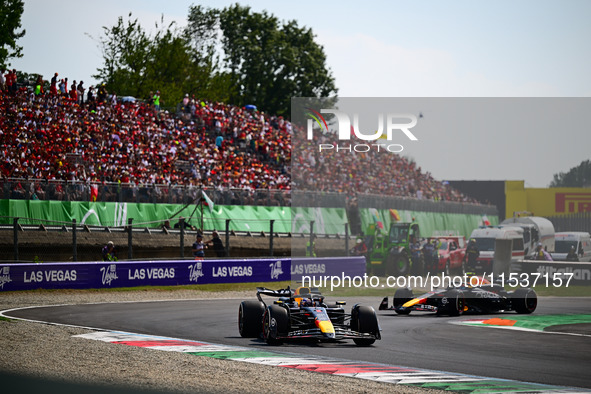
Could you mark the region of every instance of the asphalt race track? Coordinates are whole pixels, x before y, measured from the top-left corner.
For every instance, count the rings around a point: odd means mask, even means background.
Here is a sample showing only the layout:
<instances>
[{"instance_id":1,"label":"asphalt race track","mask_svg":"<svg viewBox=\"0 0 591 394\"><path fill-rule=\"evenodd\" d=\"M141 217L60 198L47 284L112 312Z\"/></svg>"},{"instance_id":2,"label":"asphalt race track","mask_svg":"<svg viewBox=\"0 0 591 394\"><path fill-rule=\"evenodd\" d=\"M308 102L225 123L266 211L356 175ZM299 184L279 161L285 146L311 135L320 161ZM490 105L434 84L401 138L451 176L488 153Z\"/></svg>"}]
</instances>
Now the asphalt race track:
<instances>
[{"instance_id":1,"label":"asphalt race track","mask_svg":"<svg viewBox=\"0 0 591 394\"><path fill-rule=\"evenodd\" d=\"M591 376L588 371L591 364L591 336L583 336L516 331L482 327L460 326L449 322L474 317L464 316L459 318L439 317L429 313L413 313L408 316L398 316L392 311L378 311L383 338L370 348L359 348L350 341L335 343L287 343L273 350L420 368L547 384L591 388ZM270 348L261 340L240 338L237 327L237 313L240 300L193 300L108 304L96 304L31 308L9 312L7 316L50 322L179 338L250 347L265 350ZM591 313L591 298L550 298L540 298L536 314ZM380 300L376 297L346 299L348 308L359 302L377 307ZM495 316L510 317L513 313Z\"/></svg>"}]
</instances>

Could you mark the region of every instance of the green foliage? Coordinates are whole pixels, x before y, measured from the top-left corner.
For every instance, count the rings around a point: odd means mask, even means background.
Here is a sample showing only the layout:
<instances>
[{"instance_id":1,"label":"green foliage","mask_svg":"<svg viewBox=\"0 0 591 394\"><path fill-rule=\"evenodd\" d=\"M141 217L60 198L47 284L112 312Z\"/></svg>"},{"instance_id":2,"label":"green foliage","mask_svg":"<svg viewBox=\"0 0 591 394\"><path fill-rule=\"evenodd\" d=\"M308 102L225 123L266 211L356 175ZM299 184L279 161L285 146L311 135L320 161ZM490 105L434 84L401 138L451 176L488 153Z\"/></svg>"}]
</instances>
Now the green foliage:
<instances>
[{"instance_id":1,"label":"green foliage","mask_svg":"<svg viewBox=\"0 0 591 394\"><path fill-rule=\"evenodd\" d=\"M32 86L34 85L38 78L38 77L42 77L40 74L36 73L31 73L23 72L19 70L17 70L17 82ZM48 88L49 86L49 82L44 80L44 88Z\"/></svg>"},{"instance_id":2,"label":"green foliage","mask_svg":"<svg viewBox=\"0 0 591 394\"><path fill-rule=\"evenodd\" d=\"M274 114L288 116L291 97L326 97L337 93L331 72L326 66L326 58L323 48L316 43L311 29L298 26L296 21L280 22L276 17L265 12L257 13L237 4L220 10L194 6L190 7L187 28L180 30L172 23L165 27L162 19L157 26L157 32L151 37L130 13L127 21L120 17L116 25L111 27L103 27L104 35L100 41L104 62L94 77L104 82L110 92L115 92L120 96L130 95L141 99L148 97L150 91L160 90L164 106L173 107L180 101L185 93L193 93L202 99L228 102L238 105L254 104L259 108Z\"/></svg>"},{"instance_id":3,"label":"green foliage","mask_svg":"<svg viewBox=\"0 0 591 394\"><path fill-rule=\"evenodd\" d=\"M21 19L24 9L24 4L22 0L0 0L0 68L6 68L10 64L7 59L22 57L22 48L16 44L17 40L25 35L25 30L19 31L21 27Z\"/></svg>"},{"instance_id":4,"label":"green foliage","mask_svg":"<svg viewBox=\"0 0 591 394\"><path fill-rule=\"evenodd\" d=\"M156 24L157 32L152 36L146 32L137 19L132 20L131 12L127 21L120 17L116 25L111 27L103 27L104 35L100 40L104 63L94 77L105 83L108 91L117 93L118 96L133 96L140 99L150 98L150 93L159 90L164 106L175 106L182 98L184 94L190 91L207 91L211 78L209 66L197 60L189 41L173 22L165 27L163 19Z\"/></svg>"},{"instance_id":5,"label":"green foliage","mask_svg":"<svg viewBox=\"0 0 591 394\"><path fill-rule=\"evenodd\" d=\"M272 113L285 116L289 114L291 97L316 97L336 95L337 91L331 72L326 66L326 58L323 48L315 42L312 30L308 28L300 28L296 21L281 22L275 17L266 12L256 13L245 7L236 4L221 10L208 9L198 6L190 8L187 34L192 36L194 41L201 43L201 48L205 47L210 55L214 54L217 47L222 54L219 68L229 74L231 90L229 91L230 101L238 105L254 104L260 108Z\"/></svg>"},{"instance_id":6,"label":"green foliage","mask_svg":"<svg viewBox=\"0 0 591 394\"><path fill-rule=\"evenodd\" d=\"M550 187L591 187L591 160L587 160L582 162L579 166L571 168L567 173L561 172L554 175L553 180L550 184Z\"/></svg>"},{"instance_id":7,"label":"green foliage","mask_svg":"<svg viewBox=\"0 0 591 394\"><path fill-rule=\"evenodd\" d=\"M105 35L101 40L101 44L103 52L104 66L98 69L98 74L93 76L105 83L110 91L116 91L119 96L127 95L142 97L148 94L142 89L145 79L151 41L137 20L124 22L122 17L119 17L117 25L110 28L103 27Z\"/></svg>"}]
</instances>

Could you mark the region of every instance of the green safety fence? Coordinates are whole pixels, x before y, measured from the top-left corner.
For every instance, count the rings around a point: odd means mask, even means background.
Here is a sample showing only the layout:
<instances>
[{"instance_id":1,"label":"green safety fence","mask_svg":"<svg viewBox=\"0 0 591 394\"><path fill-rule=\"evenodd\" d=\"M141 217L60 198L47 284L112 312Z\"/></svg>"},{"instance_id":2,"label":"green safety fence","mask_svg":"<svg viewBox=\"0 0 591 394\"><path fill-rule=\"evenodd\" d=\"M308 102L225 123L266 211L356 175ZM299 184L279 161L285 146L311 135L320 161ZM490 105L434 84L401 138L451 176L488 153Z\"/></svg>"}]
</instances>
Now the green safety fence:
<instances>
[{"instance_id":1,"label":"green safety fence","mask_svg":"<svg viewBox=\"0 0 591 394\"><path fill-rule=\"evenodd\" d=\"M79 225L114 227L126 226L129 219L133 219L133 226L157 228L162 226L167 219L171 227L182 217L196 228L200 228L202 217L204 230L225 229L227 219L230 219L230 230L239 231L270 231L270 220L274 220L274 231L286 233L291 231L291 207L237 206L216 205L211 209L206 206L202 207L198 205L101 202L73 202L26 200L0 200L0 223L5 224L12 224L10 217L19 217L19 223L25 225L30 223L39 224L39 221L47 221L46 225L63 222L71 223L74 218Z\"/></svg>"},{"instance_id":2,"label":"green safety fence","mask_svg":"<svg viewBox=\"0 0 591 394\"><path fill-rule=\"evenodd\" d=\"M228 206L216 205L214 209L210 211L206 206L204 210L204 226L206 230L219 229L224 229L226 220L230 218L230 229L237 231L266 232L270 232L270 221L274 219L273 232L286 233L291 232L291 208L287 207L246 206ZM198 222L199 218L197 221L193 220L192 222Z\"/></svg>"},{"instance_id":3,"label":"green safety fence","mask_svg":"<svg viewBox=\"0 0 591 394\"><path fill-rule=\"evenodd\" d=\"M119 227L127 225L128 219L132 218L134 226L157 228L162 226L166 220L170 219L170 226L173 227L181 217L197 228L201 227L202 217L204 230L224 230L229 218L229 230L248 232L270 232L270 221L274 220L273 226L274 232L281 233L296 232L309 233L310 221L314 221L314 232L321 234L345 234L346 210L339 208L299 208L283 207L214 205L211 209L207 206L174 204L121 203L111 202L74 202L27 200L0 200L0 224L12 224L11 217L18 217L20 224L38 224L42 221L57 223L71 223L74 218L79 225ZM294 219L292 226L292 210Z\"/></svg>"},{"instance_id":4,"label":"green safety fence","mask_svg":"<svg viewBox=\"0 0 591 394\"><path fill-rule=\"evenodd\" d=\"M463 236L468 238L474 229L488 221L490 225L498 225L499 220L497 216L488 216L469 214L445 213L424 212L397 210L381 210L370 208L368 209L360 209L360 213L362 224L362 228L365 233L370 225L376 225L381 222L387 230L394 221L394 217L397 213L400 219L398 222L409 222L414 221L418 223L421 231L421 236L428 237L435 235L451 234Z\"/></svg>"},{"instance_id":5,"label":"green safety fence","mask_svg":"<svg viewBox=\"0 0 591 394\"><path fill-rule=\"evenodd\" d=\"M235 231L266 232L270 231L270 221L274 220L274 233L309 233L311 220L314 222L313 231L318 234L345 234L345 226L348 222L345 208L317 208L215 205L211 208L207 206L202 207L198 205L99 202L73 202L29 200L0 200L0 224L12 224L10 217L18 217L21 224L27 224L27 220L55 222L71 223L74 218L79 225L118 227L127 225L128 219L132 218L134 226L157 228L162 226L165 220L169 219L172 228L182 215L190 224L200 229L202 216L204 230L225 230L226 220L230 220L229 229ZM406 211L398 211L401 221L406 222L413 220L418 221L423 236L430 236L437 232L449 231L468 237L473 229L483 224L483 220L487 219L492 226L498 224L498 216L485 217L478 215ZM391 210L360 209L362 228L365 232L369 225L382 222L387 229L393 220Z\"/></svg>"},{"instance_id":6,"label":"green safety fence","mask_svg":"<svg viewBox=\"0 0 591 394\"><path fill-rule=\"evenodd\" d=\"M345 235L345 226L348 222L346 210L342 208L316 208L294 207L292 209L292 233L310 233L310 222L314 221L313 231L317 234L333 234Z\"/></svg>"}]
</instances>

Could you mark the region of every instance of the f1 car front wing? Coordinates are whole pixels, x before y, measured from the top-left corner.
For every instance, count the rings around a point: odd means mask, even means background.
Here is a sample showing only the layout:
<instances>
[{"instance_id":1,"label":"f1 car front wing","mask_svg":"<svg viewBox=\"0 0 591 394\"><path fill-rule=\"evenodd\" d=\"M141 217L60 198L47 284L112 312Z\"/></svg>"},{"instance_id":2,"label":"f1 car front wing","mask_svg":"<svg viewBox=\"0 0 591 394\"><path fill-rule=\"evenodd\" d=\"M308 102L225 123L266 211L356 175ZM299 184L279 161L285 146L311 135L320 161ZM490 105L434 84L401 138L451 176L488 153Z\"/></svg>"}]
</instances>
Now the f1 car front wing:
<instances>
[{"instance_id":1,"label":"f1 car front wing","mask_svg":"<svg viewBox=\"0 0 591 394\"><path fill-rule=\"evenodd\" d=\"M372 334L368 333L363 333L348 329L339 328L335 327L335 334L334 338L328 338L323 334L319 328L315 328L296 330L288 332L286 336L281 336L277 339L303 338L326 339L336 340L347 339L381 339L379 334L377 335Z\"/></svg>"}]
</instances>

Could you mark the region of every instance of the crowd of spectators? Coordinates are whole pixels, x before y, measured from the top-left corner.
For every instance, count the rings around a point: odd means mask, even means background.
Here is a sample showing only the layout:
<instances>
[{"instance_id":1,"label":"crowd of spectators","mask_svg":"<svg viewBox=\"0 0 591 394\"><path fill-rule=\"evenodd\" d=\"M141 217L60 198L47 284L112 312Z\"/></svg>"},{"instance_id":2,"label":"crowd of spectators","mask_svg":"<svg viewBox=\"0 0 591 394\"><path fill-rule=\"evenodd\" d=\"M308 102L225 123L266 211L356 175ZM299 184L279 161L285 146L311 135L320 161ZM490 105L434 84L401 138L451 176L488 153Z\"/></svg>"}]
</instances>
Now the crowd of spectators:
<instances>
[{"instance_id":1,"label":"crowd of spectators","mask_svg":"<svg viewBox=\"0 0 591 394\"><path fill-rule=\"evenodd\" d=\"M319 144L345 147L349 144L339 141L336 134L315 134L312 140L306 140L306 133L298 133L293 140L294 149L293 176L292 182L294 190L309 190L337 192L352 196L360 193L409 198L425 199L435 201L445 201L479 203L453 188L446 182L435 180L429 172L423 172L418 164L399 154L387 152L386 147L379 150L375 147L366 151L355 151L344 149L325 149L320 153Z\"/></svg>"},{"instance_id":2,"label":"crowd of spectators","mask_svg":"<svg viewBox=\"0 0 591 394\"><path fill-rule=\"evenodd\" d=\"M320 143L336 143L335 138L329 134L315 136L315 141L306 141L303 133L294 132L290 121L249 108L199 100L187 94L174 111L161 110L152 103L135 100L118 101L115 94L109 95L104 85L84 87L82 82L68 86L67 79L59 79L56 72L47 91L43 90L43 79L36 81L31 88L14 88L12 74L5 79L11 81L10 90L5 83L0 94L0 174L4 179L24 179L32 182L31 190L21 191L21 195L59 199L63 191L52 189L51 197L41 185L60 180L86 185L90 195L80 195L81 199L96 199L98 192L112 193L106 200L117 199L120 185L131 185L135 192L160 190L157 185L169 187L212 188L220 192L227 190L289 190L293 187L305 191L344 193L350 195L364 193L449 201L475 202L444 183L435 180L414 163L397 154L368 153L345 154L329 151L320 155L313 149L305 148ZM294 152L293 185L291 176L292 144L298 145Z\"/></svg>"},{"instance_id":3,"label":"crowd of spectators","mask_svg":"<svg viewBox=\"0 0 591 394\"><path fill-rule=\"evenodd\" d=\"M166 111L158 111L153 105L139 101L125 102L111 100L105 95L89 95L85 103L69 94L51 89L45 92L21 88L15 92L3 91L0 97L0 135L2 160L0 170L3 177L11 178L78 181L88 183L110 183L143 185L184 185L247 189L289 189L290 142L290 131L283 120L238 107L220 103L200 102L192 118L184 120Z\"/></svg>"}]
</instances>

